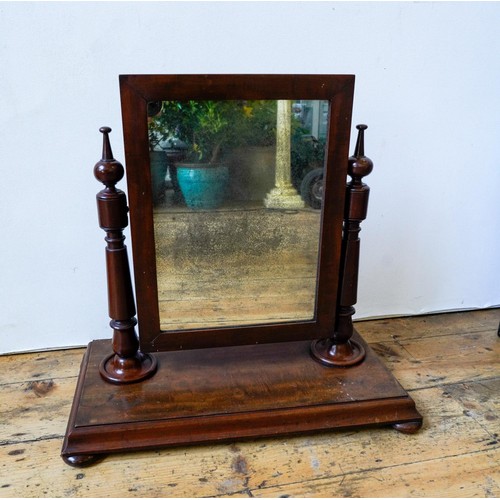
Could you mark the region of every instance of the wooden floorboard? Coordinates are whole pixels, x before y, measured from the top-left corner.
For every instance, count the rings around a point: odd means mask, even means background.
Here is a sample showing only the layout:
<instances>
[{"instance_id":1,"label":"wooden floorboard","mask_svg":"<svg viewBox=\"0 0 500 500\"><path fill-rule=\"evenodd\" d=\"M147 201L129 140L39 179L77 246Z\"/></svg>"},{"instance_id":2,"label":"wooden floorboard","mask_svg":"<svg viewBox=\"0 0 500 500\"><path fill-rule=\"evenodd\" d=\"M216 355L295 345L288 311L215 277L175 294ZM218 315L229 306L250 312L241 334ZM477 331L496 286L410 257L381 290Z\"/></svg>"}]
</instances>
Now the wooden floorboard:
<instances>
[{"instance_id":1,"label":"wooden floorboard","mask_svg":"<svg viewBox=\"0 0 500 500\"><path fill-rule=\"evenodd\" d=\"M497 334L500 317L500 308L480 311L358 322L356 327L411 395L424 417L423 429L415 435L404 435L387 428L313 434L290 438L266 439L212 446L181 447L147 452L112 455L90 469L77 469L67 466L59 456L83 351L79 349L5 356L0 357L0 497L398 497L498 497L500 493L500 340Z\"/></svg>"}]
</instances>

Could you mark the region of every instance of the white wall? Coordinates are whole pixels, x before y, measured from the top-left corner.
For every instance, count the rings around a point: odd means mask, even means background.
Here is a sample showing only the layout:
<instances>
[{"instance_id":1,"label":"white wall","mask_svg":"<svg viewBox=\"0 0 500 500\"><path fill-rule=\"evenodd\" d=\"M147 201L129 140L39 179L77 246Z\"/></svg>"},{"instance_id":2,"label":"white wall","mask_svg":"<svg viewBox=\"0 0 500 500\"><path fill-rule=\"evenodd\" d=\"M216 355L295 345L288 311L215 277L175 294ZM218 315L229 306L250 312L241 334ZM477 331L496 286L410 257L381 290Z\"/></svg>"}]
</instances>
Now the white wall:
<instances>
[{"instance_id":1,"label":"white wall","mask_svg":"<svg viewBox=\"0 0 500 500\"><path fill-rule=\"evenodd\" d=\"M362 257L357 318L492 306L500 303L500 209L499 205L500 45L496 28L500 20L500 3L351 3L345 2L167 3L0 3L0 256L0 352L84 344L95 338L109 337L104 259L104 234L97 226L95 195L100 188L91 171L101 154L101 125L111 125L115 158L123 160L118 74L134 73L355 73L357 77L353 123L369 123L365 149L376 165L367 182L372 188L369 216L362 229Z\"/></svg>"}]
</instances>

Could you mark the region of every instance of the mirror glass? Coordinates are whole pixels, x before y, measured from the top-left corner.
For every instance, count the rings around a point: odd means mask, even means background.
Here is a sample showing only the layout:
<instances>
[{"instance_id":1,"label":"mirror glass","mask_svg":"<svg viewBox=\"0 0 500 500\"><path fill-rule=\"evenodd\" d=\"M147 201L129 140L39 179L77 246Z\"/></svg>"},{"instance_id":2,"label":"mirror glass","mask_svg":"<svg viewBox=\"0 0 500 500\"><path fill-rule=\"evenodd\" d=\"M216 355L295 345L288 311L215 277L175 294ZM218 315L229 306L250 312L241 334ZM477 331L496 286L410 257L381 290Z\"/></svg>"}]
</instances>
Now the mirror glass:
<instances>
[{"instance_id":1,"label":"mirror glass","mask_svg":"<svg viewBox=\"0 0 500 500\"><path fill-rule=\"evenodd\" d=\"M188 100L148 102L148 125L160 325L162 331L288 322L313 319L315 314L324 160L329 108L329 101L293 100Z\"/></svg>"}]
</instances>

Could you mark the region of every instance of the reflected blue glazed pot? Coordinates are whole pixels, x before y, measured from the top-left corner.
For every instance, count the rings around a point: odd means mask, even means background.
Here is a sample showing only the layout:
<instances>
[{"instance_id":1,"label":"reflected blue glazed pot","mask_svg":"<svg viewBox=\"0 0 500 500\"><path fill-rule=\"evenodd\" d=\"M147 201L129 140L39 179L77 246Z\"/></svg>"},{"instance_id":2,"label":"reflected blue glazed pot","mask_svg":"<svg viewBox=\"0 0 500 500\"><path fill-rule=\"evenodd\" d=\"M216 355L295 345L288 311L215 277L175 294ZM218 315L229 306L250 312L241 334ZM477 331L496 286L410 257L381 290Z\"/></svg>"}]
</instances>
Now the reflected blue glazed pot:
<instances>
[{"instance_id":1,"label":"reflected blue glazed pot","mask_svg":"<svg viewBox=\"0 0 500 500\"><path fill-rule=\"evenodd\" d=\"M229 176L229 170L227 166L221 165L216 166L209 164L185 164L179 163L177 166L177 177L179 185L185 200L188 207L196 209L213 209L219 207L225 200Z\"/></svg>"}]
</instances>

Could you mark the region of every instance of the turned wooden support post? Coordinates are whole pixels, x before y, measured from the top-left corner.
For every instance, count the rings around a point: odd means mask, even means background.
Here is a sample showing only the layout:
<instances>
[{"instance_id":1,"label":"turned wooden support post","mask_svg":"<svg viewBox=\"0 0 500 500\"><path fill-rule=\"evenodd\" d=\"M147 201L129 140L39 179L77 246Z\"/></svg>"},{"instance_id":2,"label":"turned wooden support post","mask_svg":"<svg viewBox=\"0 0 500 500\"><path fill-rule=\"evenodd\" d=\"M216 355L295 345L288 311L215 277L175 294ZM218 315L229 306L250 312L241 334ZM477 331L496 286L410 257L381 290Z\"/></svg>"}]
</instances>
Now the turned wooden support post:
<instances>
[{"instance_id":1,"label":"turned wooden support post","mask_svg":"<svg viewBox=\"0 0 500 500\"><path fill-rule=\"evenodd\" d=\"M114 186L122 179L124 174L123 166L113 158L109 137L110 127L103 127L99 129L103 134L103 148L102 159L94 166L94 174L97 179L104 184L105 188L96 195L100 227L106 232L106 264L107 274L109 315L111 319L110 325L113 330L113 353L104 359L100 366L100 374L106 381L117 384L137 382L151 376L156 370L156 361L154 357L139 352L139 344L135 329L137 322L127 251L124 241L123 230L128 226L128 207L125 193Z\"/></svg>"},{"instance_id":2,"label":"turned wooden support post","mask_svg":"<svg viewBox=\"0 0 500 500\"><path fill-rule=\"evenodd\" d=\"M335 329L331 338L323 339L313 342L311 346L311 352L316 359L325 365L348 366L361 362L365 356L365 351L362 345L351 339L353 332L352 316L356 312L353 306L357 301L357 294L360 244L359 235L361 222L366 219L369 194L369 187L361 180L373 170L373 162L364 155L364 132L368 126L358 125L358 136L354 154L348 161L348 174L352 179L347 185L342 247L342 262L340 278L339 300L337 310L337 321Z\"/></svg>"}]
</instances>

